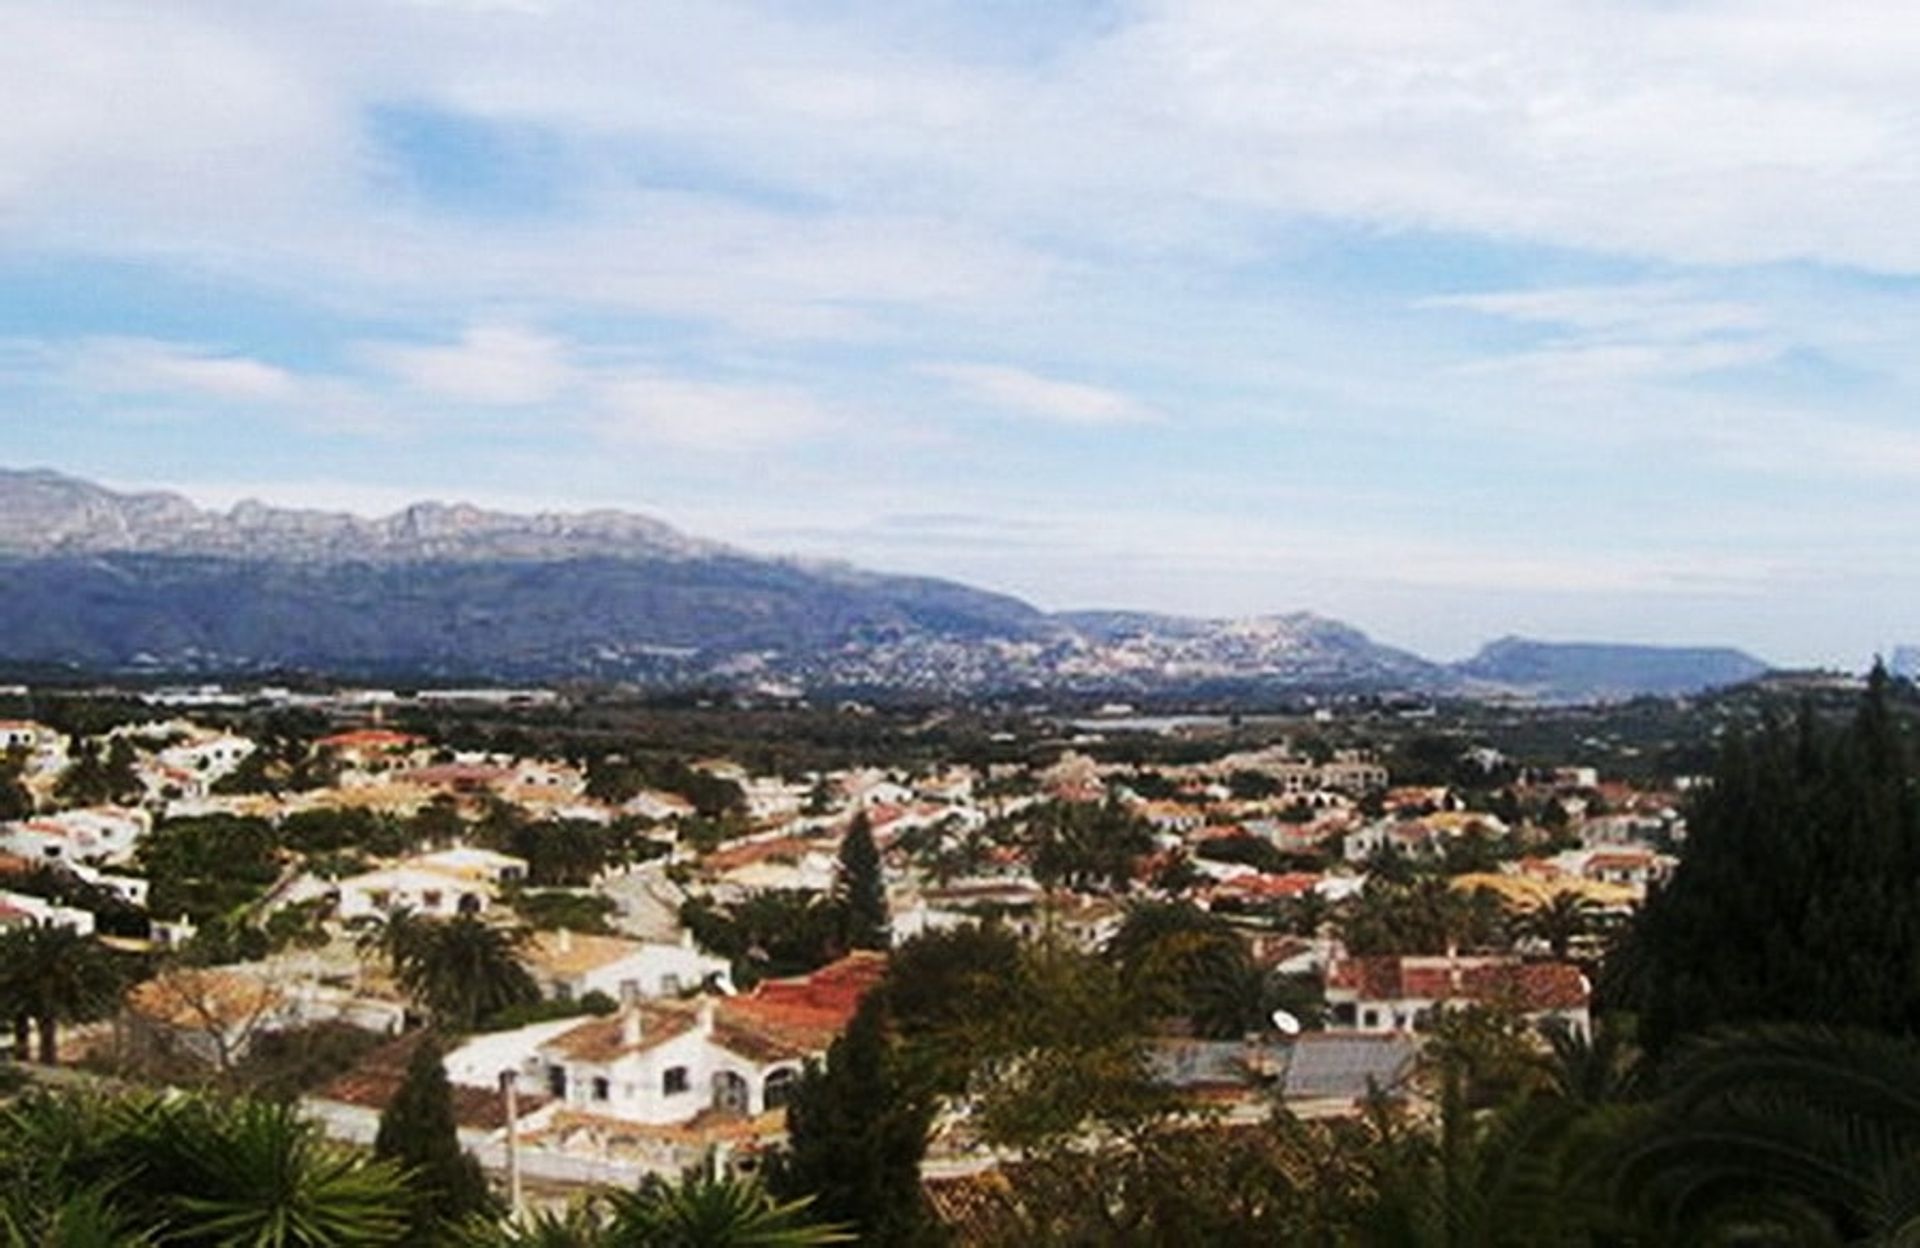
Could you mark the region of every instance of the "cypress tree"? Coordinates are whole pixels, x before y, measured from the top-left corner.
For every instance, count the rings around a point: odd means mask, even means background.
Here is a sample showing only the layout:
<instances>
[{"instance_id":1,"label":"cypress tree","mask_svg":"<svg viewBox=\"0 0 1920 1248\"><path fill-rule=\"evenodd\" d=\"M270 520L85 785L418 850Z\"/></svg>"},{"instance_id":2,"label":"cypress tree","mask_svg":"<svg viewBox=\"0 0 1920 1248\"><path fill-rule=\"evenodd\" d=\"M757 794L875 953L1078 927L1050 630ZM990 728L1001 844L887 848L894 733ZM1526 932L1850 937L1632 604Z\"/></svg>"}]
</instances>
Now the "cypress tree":
<instances>
[{"instance_id":1,"label":"cypress tree","mask_svg":"<svg viewBox=\"0 0 1920 1248\"><path fill-rule=\"evenodd\" d=\"M1660 1053L1681 1036L1721 1024L1768 1021L1852 1025L1907 1034L1920 1033L1920 805L1916 805L1911 758L1894 717L1887 674L1876 666L1852 723L1837 731L1821 727L1806 707L1793 727L1772 723L1756 735L1729 741L1709 788L1691 810L1682 860L1670 882L1651 896L1612 971L1627 1000L1642 1012L1641 1037L1651 1052Z\"/></svg>"},{"instance_id":2,"label":"cypress tree","mask_svg":"<svg viewBox=\"0 0 1920 1248\"><path fill-rule=\"evenodd\" d=\"M846 917L848 943L851 948L884 951L890 947L890 918L880 857L873 838L871 823L864 811L855 816L841 844L839 854L839 887Z\"/></svg>"},{"instance_id":3,"label":"cypress tree","mask_svg":"<svg viewBox=\"0 0 1920 1248\"><path fill-rule=\"evenodd\" d=\"M404 1079L394 1098L382 1113L373 1149L378 1157L394 1160L409 1171L416 1196L415 1240L429 1242L438 1229L490 1208L493 1203L477 1161L459 1145L451 1091L437 1040L428 1034L415 1047Z\"/></svg>"},{"instance_id":4,"label":"cypress tree","mask_svg":"<svg viewBox=\"0 0 1920 1248\"><path fill-rule=\"evenodd\" d=\"M769 1169L769 1186L781 1199L817 1198L812 1211L824 1220L857 1225L860 1244L891 1247L932 1242L933 1226L923 1199L919 1172L934 1111L932 1099L903 1074L883 989L867 995L845 1033L831 1046L824 1065L811 1067L796 1085L787 1108L788 1148Z\"/></svg>"}]
</instances>

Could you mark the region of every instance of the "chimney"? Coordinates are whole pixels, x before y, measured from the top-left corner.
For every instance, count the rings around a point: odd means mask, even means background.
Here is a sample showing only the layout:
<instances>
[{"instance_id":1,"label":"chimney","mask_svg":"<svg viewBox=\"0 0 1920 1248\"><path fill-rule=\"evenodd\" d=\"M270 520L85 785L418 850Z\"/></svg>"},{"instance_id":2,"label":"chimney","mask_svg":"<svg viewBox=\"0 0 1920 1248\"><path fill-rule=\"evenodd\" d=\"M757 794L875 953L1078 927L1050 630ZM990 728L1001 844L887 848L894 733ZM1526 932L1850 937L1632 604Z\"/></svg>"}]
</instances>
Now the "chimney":
<instances>
[{"instance_id":1,"label":"chimney","mask_svg":"<svg viewBox=\"0 0 1920 1248\"><path fill-rule=\"evenodd\" d=\"M682 928L680 936L680 944L683 949L693 949L695 944L694 935L690 928Z\"/></svg>"},{"instance_id":2,"label":"chimney","mask_svg":"<svg viewBox=\"0 0 1920 1248\"><path fill-rule=\"evenodd\" d=\"M571 928L562 927L558 930L557 939L557 949L560 954L571 954L573 944Z\"/></svg>"},{"instance_id":3,"label":"chimney","mask_svg":"<svg viewBox=\"0 0 1920 1248\"><path fill-rule=\"evenodd\" d=\"M714 1029L716 1018L716 1006L712 999L703 997L700 1003L697 1016L699 1032L703 1035L711 1035Z\"/></svg>"},{"instance_id":4,"label":"chimney","mask_svg":"<svg viewBox=\"0 0 1920 1248\"><path fill-rule=\"evenodd\" d=\"M642 1035L642 1020L638 1006L625 1010L621 1017L621 1041L623 1048L633 1048L639 1046Z\"/></svg>"}]
</instances>

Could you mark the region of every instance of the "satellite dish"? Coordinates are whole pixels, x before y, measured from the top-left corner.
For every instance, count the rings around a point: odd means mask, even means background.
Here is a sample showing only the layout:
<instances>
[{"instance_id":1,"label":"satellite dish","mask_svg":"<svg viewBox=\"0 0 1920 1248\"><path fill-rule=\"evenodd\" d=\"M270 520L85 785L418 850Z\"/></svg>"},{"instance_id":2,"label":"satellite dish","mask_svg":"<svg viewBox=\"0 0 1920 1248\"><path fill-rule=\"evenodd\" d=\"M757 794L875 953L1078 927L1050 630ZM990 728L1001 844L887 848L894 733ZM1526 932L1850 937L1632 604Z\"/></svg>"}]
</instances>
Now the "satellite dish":
<instances>
[{"instance_id":1,"label":"satellite dish","mask_svg":"<svg viewBox=\"0 0 1920 1248\"><path fill-rule=\"evenodd\" d=\"M1271 1016L1271 1021L1276 1030L1283 1035L1291 1038L1299 1035L1303 1029L1300 1020L1291 1013L1283 1009L1276 1009Z\"/></svg>"}]
</instances>

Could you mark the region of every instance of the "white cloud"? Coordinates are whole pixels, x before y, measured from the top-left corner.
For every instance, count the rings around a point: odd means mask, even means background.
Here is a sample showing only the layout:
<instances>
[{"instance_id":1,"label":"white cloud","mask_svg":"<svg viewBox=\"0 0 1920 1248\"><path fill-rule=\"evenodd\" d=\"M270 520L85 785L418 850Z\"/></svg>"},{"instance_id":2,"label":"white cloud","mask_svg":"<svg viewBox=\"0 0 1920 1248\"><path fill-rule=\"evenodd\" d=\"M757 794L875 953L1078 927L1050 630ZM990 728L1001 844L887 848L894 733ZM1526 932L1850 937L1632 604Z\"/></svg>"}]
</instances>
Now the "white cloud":
<instances>
[{"instance_id":1,"label":"white cloud","mask_svg":"<svg viewBox=\"0 0 1920 1248\"><path fill-rule=\"evenodd\" d=\"M542 403L560 394L575 378L563 344L553 337L510 326L475 326L467 329L457 344L446 346L407 346L371 343L362 350L367 358L415 391L459 401L487 405L517 406Z\"/></svg>"},{"instance_id":2,"label":"white cloud","mask_svg":"<svg viewBox=\"0 0 1920 1248\"><path fill-rule=\"evenodd\" d=\"M194 345L139 338L94 337L38 353L52 356L70 384L84 390L99 393L182 396L237 402L281 402L297 398L300 386L290 371L264 361Z\"/></svg>"},{"instance_id":3,"label":"white cloud","mask_svg":"<svg viewBox=\"0 0 1920 1248\"><path fill-rule=\"evenodd\" d=\"M596 404L590 427L602 436L638 444L721 452L750 452L835 432L844 425L839 416L805 393L791 387L703 381L657 374L633 373L596 382Z\"/></svg>"},{"instance_id":4,"label":"white cloud","mask_svg":"<svg viewBox=\"0 0 1920 1248\"><path fill-rule=\"evenodd\" d=\"M1015 367L973 363L933 363L919 366L920 373L949 382L974 399L1018 413L1067 424L1100 425L1136 422L1156 418L1154 409L1118 391L1094 385L1048 377Z\"/></svg>"}]
</instances>

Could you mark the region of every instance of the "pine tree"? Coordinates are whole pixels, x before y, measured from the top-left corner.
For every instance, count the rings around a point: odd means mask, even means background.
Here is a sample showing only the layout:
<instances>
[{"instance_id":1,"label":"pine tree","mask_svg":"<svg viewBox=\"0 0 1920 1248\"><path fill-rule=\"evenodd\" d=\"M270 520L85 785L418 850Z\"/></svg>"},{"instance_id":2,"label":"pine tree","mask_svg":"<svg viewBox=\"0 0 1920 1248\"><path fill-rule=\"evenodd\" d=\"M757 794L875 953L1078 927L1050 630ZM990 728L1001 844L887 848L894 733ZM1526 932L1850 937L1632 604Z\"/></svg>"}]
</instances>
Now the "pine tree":
<instances>
[{"instance_id":1,"label":"pine tree","mask_svg":"<svg viewBox=\"0 0 1920 1248\"><path fill-rule=\"evenodd\" d=\"M839 853L839 887L846 916L848 945L853 948L884 951L890 947L890 918L880 857L873 838L871 824L865 812L856 815L842 842Z\"/></svg>"},{"instance_id":2,"label":"pine tree","mask_svg":"<svg viewBox=\"0 0 1920 1248\"><path fill-rule=\"evenodd\" d=\"M451 1091L437 1041L430 1035L422 1038L415 1048L405 1077L393 1100L382 1113L374 1145L377 1157L393 1160L410 1172L417 1199L415 1214L416 1240L430 1241L436 1228L451 1225L473 1214L488 1211L493 1203L476 1160L460 1148Z\"/></svg>"},{"instance_id":3,"label":"pine tree","mask_svg":"<svg viewBox=\"0 0 1920 1248\"><path fill-rule=\"evenodd\" d=\"M781 1199L817 1198L812 1211L823 1219L857 1225L861 1243L880 1247L926 1243L933 1232L922 1195L919 1171L933 1114L932 1099L903 1076L884 991L869 993L843 1036L834 1042L823 1065L811 1068L797 1084L786 1111L790 1146L770 1169L770 1187Z\"/></svg>"},{"instance_id":4,"label":"pine tree","mask_svg":"<svg viewBox=\"0 0 1920 1248\"><path fill-rule=\"evenodd\" d=\"M1920 1032L1920 802L1916 802L1911 759L1894 717L1888 676L1877 666L1853 721L1839 732L1822 727L1807 708L1793 727L1771 724L1757 735L1728 743L1711 785L1690 814L1687 844L1673 879L1650 898L1628 944L1609 969L1626 998L1642 1012L1642 1039L1657 1054L1682 1036L1724 1023L1801 1021L1908 1033Z\"/></svg>"}]
</instances>

